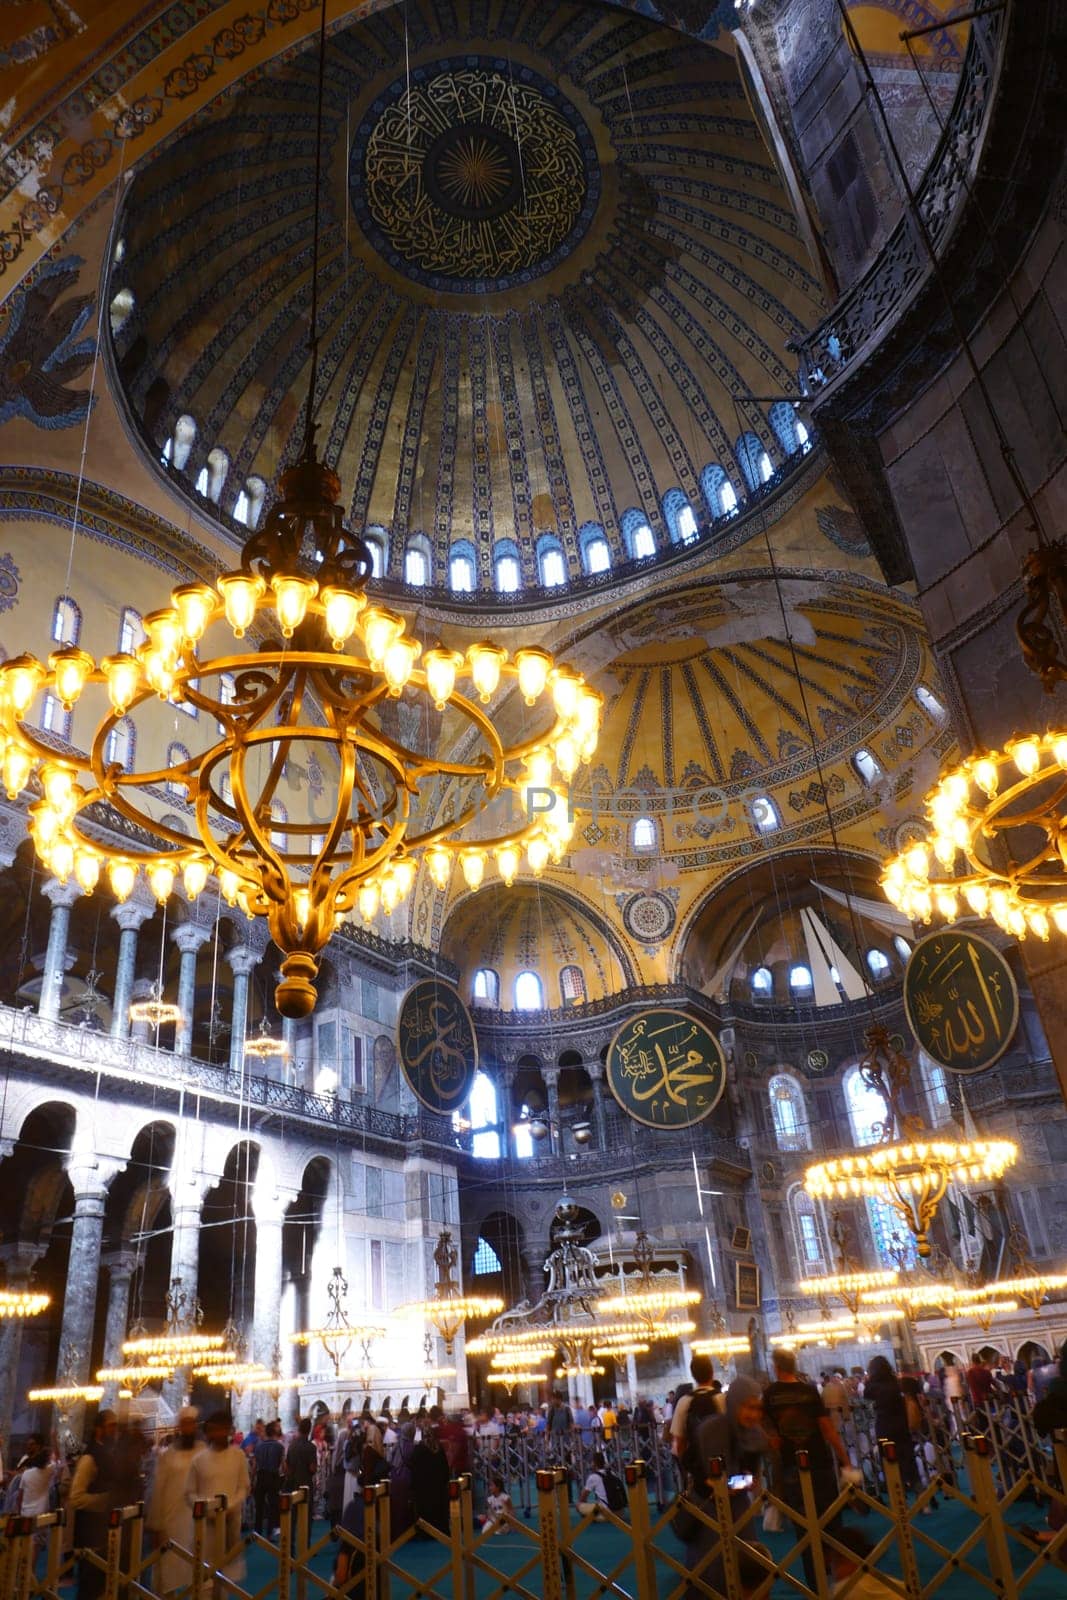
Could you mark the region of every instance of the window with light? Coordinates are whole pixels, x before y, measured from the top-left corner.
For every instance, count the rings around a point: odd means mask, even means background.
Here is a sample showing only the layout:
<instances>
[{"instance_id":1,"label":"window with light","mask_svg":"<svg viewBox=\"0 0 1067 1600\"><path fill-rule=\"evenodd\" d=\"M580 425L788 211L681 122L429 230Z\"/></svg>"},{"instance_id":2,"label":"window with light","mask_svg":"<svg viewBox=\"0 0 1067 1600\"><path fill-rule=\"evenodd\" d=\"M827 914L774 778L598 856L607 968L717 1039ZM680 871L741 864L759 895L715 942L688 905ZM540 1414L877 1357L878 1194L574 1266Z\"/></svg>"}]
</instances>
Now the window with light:
<instances>
[{"instance_id":1,"label":"window with light","mask_svg":"<svg viewBox=\"0 0 1067 1600\"><path fill-rule=\"evenodd\" d=\"M655 850L657 843L656 827L654 821L647 817L640 817L634 821L631 831L631 842L633 850L641 852L649 852Z\"/></svg>"},{"instance_id":2,"label":"window with light","mask_svg":"<svg viewBox=\"0 0 1067 1600\"><path fill-rule=\"evenodd\" d=\"M479 1071L475 1076L470 1098L468 1113L472 1134L471 1149L474 1156L480 1159L499 1159L501 1151L498 1104L496 1088L486 1073Z\"/></svg>"},{"instance_id":3,"label":"window with light","mask_svg":"<svg viewBox=\"0 0 1067 1600\"><path fill-rule=\"evenodd\" d=\"M803 1092L798 1082L788 1074L776 1074L771 1080L769 1086L769 1097L776 1140L779 1150L792 1151L810 1148L810 1134Z\"/></svg>"},{"instance_id":4,"label":"window with light","mask_svg":"<svg viewBox=\"0 0 1067 1600\"><path fill-rule=\"evenodd\" d=\"M497 1006L499 999L499 979L497 973L492 969L483 968L476 971L473 978L472 991L473 1003L489 1006Z\"/></svg>"},{"instance_id":5,"label":"window with light","mask_svg":"<svg viewBox=\"0 0 1067 1600\"><path fill-rule=\"evenodd\" d=\"M532 971L525 971L518 974L515 981L515 1009L526 1011L535 1011L543 1009L544 1004L542 983L540 977Z\"/></svg>"}]
</instances>

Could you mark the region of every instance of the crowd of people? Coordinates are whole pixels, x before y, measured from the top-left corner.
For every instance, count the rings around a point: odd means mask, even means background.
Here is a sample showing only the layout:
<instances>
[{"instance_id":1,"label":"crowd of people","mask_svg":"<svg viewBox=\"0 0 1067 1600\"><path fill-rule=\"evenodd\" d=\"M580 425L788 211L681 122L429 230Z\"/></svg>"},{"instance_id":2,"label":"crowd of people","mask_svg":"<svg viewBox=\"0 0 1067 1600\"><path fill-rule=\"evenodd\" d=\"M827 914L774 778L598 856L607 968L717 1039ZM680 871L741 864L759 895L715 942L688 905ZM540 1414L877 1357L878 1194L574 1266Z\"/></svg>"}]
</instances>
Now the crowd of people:
<instances>
[{"instance_id":1,"label":"crowd of people","mask_svg":"<svg viewBox=\"0 0 1067 1600\"><path fill-rule=\"evenodd\" d=\"M865 1484L856 1418L862 1404L868 1437L892 1442L906 1492L920 1494L935 1476L952 1477L952 1438L976 1428L994 1439L1003 1489L1027 1466L1018 1451L1026 1418L1044 1432L1067 1425L1067 1344L1056 1361L1034 1366L975 1356L966 1367L950 1362L934 1372L897 1372L883 1355L872 1358L866 1370L825 1370L816 1381L803 1376L791 1348L775 1350L771 1378L736 1377L724 1391L707 1356L692 1357L691 1381L658 1401L573 1403L561 1392L539 1405L446 1414L436 1406L345 1415L302 1419L287 1433L279 1419L258 1419L246 1435L235 1431L229 1412L182 1408L172 1435L155 1445L138 1424L100 1410L85 1450L71 1462L49 1441L31 1435L4 1480L0 1507L27 1518L66 1505L69 1541L78 1553L77 1600L93 1600L104 1592L103 1558L111 1509L144 1501L146 1530L160 1551L152 1582L162 1597L188 1586L194 1503L226 1495L226 1515L205 1521L203 1557L236 1584L243 1580L248 1536L278 1542L282 1490L307 1489L310 1513L360 1539L364 1530L363 1487L387 1482L393 1539L418 1526L449 1533L449 1480L471 1469L478 1480L483 1526L504 1533L515 1512L510 1492L538 1464L564 1467L579 1516L626 1515L623 1462L638 1456L669 1466L668 1494L680 1497L672 1526L686 1547L687 1564L704 1582L722 1588L722 1559L714 1531L687 1507L711 1508L710 1463L724 1461L732 1517L742 1518L764 1482L790 1514L783 1532L799 1533L805 1510L804 1461L808 1490L820 1515L837 1501L842 1483ZM871 1549L870 1540L839 1512L826 1527L839 1548L827 1560L833 1585L852 1577ZM748 1517L738 1549L743 1587L755 1586L765 1575ZM1053 1500L1047 1527L1022 1530L1038 1545L1052 1539L1066 1518ZM888 1593L873 1573L861 1573L848 1592L864 1600ZM333 1581L347 1581L350 1545L340 1539ZM816 1588L815 1558L809 1543L801 1557L807 1586ZM929 1492L921 1509L932 1514L938 1498ZM39 1562L46 1535L35 1536Z\"/></svg>"}]
</instances>

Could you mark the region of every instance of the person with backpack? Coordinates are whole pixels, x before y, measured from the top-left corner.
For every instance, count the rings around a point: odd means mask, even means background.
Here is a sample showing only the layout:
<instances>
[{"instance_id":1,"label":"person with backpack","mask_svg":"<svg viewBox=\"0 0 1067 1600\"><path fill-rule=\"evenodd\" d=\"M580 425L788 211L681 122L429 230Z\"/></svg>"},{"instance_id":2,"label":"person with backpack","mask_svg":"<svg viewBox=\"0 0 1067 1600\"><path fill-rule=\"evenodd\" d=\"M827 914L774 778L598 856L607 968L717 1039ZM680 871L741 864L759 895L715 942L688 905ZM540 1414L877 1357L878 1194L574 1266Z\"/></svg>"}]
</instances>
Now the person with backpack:
<instances>
[{"instance_id":1,"label":"person with backpack","mask_svg":"<svg viewBox=\"0 0 1067 1600\"><path fill-rule=\"evenodd\" d=\"M593 1457L591 1469L585 1481L577 1506L578 1514L596 1516L601 1507L619 1513L627 1507L625 1490L617 1475L608 1470L604 1455L597 1451Z\"/></svg>"},{"instance_id":2,"label":"person with backpack","mask_svg":"<svg viewBox=\"0 0 1067 1600\"><path fill-rule=\"evenodd\" d=\"M673 1453L680 1466L683 1476L683 1486L686 1479L697 1475L699 1464L693 1449L696 1426L706 1417L724 1412L725 1403L721 1394L714 1389L714 1368L710 1355L696 1353L690 1360L690 1372L695 1386L692 1392L677 1399L670 1426L670 1440Z\"/></svg>"},{"instance_id":3,"label":"person with backpack","mask_svg":"<svg viewBox=\"0 0 1067 1600\"><path fill-rule=\"evenodd\" d=\"M707 1515L715 1516L715 1502L710 1497L711 1461L721 1459L729 1491L731 1518L736 1521L748 1508L759 1481L761 1458L770 1449L770 1441L763 1427L763 1400L760 1384L753 1378L738 1377L729 1385L724 1412L712 1411L691 1419L690 1458L693 1463L691 1495ZM686 1567L702 1584L724 1592L725 1574L721 1556L706 1559L721 1541L720 1533L692 1517L693 1526L686 1531ZM742 1591L747 1594L765 1579L769 1569L752 1553L751 1528L746 1526L746 1533L736 1540ZM687 1600L702 1600L705 1590L690 1584ZM760 1545L761 1554L770 1554Z\"/></svg>"}]
</instances>

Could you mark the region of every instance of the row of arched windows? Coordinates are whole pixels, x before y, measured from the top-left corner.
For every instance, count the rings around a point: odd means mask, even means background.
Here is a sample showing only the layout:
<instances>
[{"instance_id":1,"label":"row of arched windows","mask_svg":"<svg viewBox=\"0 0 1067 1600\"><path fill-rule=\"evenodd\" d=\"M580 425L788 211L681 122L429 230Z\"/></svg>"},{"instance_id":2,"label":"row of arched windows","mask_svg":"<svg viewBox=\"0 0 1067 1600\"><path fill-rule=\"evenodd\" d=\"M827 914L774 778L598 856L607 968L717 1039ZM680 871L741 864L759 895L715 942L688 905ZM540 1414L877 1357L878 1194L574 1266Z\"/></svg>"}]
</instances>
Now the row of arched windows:
<instances>
[{"instance_id":1,"label":"row of arched windows","mask_svg":"<svg viewBox=\"0 0 1067 1600\"><path fill-rule=\"evenodd\" d=\"M719 463L710 463L699 474L705 514L712 522L735 515L742 504L732 477ZM755 492L774 476L774 463L757 434L747 431L735 442L735 457L744 492ZM663 496L661 512L671 545L687 544L700 537L698 513L681 490L673 487ZM655 556L659 543L645 511L630 507L621 513L620 527L626 558L639 561ZM772 406L767 418L785 458L810 449L810 435L789 401ZM583 575L594 576L609 571L613 564L611 547L602 525L589 521L578 530L578 554ZM538 583L545 588L561 587L567 582L567 558L562 543L554 533L541 534L535 550ZM163 464L183 473L187 468L198 436L197 421L187 413L178 417L160 452ZM402 564L403 580L413 587L428 587L433 579L433 552L427 536L412 532L405 541ZM194 479L197 493L218 506L232 466L226 450L217 445L209 450ZM514 539L500 539L493 548L493 584L499 594L515 593L523 587L520 551ZM454 594L471 593L479 586L476 553L472 542L459 539L449 549L448 585ZM234 520L255 529L267 496L267 484L259 475L248 476L231 509ZM374 527L366 534L372 557L372 578L385 576L388 538L385 529ZM116 333L133 310L133 292L123 289L112 301L112 327Z\"/></svg>"},{"instance_id":2,"label":"row of arched windows","mask_svg":"<svg viewBox=\"0 0 1067 1600\"><path fill-rule=\"evenodd\" d=\"M804 962L796 962L789 968L789 989L799 999L810 998L814 988L811 970ZM749 982L753 997L758 1000L768 1000L773 998L773 974L767 966L760 966L753 971ZM871 947L865 953L865 962L872 977L876 982L890 974L891 962L887 952L877 947ZM897 955L902 963L906 964L911 954L911 948L906 939L897 934L892 941ZM840 979L836 969L831 966L830 973L833 982L839 985Z\"/></svg>"},{"instance_id":3,"label":"row of arched windows","mask_svg":"<svg viewBox=\"0 0 1067 1600\"><path fill-rule=\"evenodd\" d=\"M195 484L196 492L215 505L219 504L230 470L230 455L220 446L214 446L208 453L197 474ZM162 446L160 458L163 464L184 472L188 464L197 436L197 424L192 416L184 414L175 421L173 430ZM267 484L261 476L253 474L246 479L235 500L232 511L234 520L250 528L257 526L267 494Z\"/></svg>"},{"instance_id":4,"label":"row of arched windows","mask_svg":"<svg viewBox=\"0 0 1067 1600\"><path fill-rule=\"evenodd\" d=\"M515 1010L537 1011L545 1008L545 990L540 976L531 970L518 973L514 981L513 999ZM562 966L559 973L560 1004L565 1007L584 1003L587 997L584 973L579 965ZM480 968L474 973L472 983L472 996L474 1004L496 1007L500 1004L500 976L493 968Z\"/></svg>"}]
</instances>

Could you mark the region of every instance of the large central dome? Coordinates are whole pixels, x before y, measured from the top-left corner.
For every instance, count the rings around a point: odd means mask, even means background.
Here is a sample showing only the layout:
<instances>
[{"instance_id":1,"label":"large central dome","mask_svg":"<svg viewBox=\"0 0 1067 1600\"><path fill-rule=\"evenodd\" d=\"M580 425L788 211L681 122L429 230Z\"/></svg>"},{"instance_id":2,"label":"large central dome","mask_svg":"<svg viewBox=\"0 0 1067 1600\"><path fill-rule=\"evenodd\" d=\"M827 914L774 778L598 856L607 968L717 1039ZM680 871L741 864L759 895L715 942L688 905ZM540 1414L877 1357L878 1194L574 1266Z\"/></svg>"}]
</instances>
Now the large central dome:
<instances>
[{"instance_id":1,"label":"large central dome","mask_svg":"<svg viewBox=\"0 0 1067 1600\"><path fill-rule=\"evenodd\" d=\"M384 577L413 578L404 558L417 545L415 580L447 590L563 585L705 533L797 451L795 360L787 347L820 317L820 292L795 218L732 55L611 7L522 0L507 10L507 34L489 38L486 8L459 0L453 8L393 7L358 21L329 39L326 64L317 408L320 446L343 482L350 522L379 539ZM205 509L245 522L296 449L305 390L315 167L316 54L305 52L261 70L137 173L124 206L111 290L120 378L147 444Z\"/></svg>"}]
</instances>

